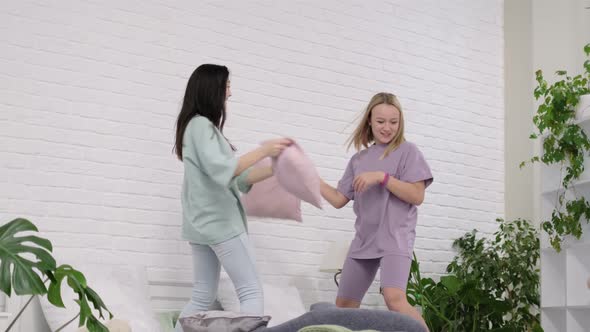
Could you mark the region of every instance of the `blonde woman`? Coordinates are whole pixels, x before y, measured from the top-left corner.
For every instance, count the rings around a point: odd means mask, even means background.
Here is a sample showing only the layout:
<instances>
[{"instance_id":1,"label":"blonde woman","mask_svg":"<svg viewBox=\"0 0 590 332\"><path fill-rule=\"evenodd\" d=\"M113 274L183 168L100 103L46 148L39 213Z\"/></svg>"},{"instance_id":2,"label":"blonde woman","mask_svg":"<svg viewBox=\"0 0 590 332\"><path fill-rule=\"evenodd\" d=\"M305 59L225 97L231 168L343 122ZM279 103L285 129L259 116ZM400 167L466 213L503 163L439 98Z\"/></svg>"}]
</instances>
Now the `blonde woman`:
<instances>
[{"instance_id":1,"label":"blonde woman","mask_svg":"<svg viewBox=\"0 0 590 332\"><path fill-rule=\"evenodd\" d=\"M355 200L353 208L356 215L355 236L352 242L342 271L336 303L338 307L358 308L380 267L380 281L385 302L390 310L406 314L426 325L419 312L407 302L405 293L411 262L417 218L417 207L423 202L426 188L432 183L433 179L429 166L417 146L404 138L404 120L402 108L395 95L388 93L379 93L372 97L360 122L350 138L348 147L353 146L358 151L350 160L343 176L335 188L321 180L321 194L334 208L342 208L351 200Z\"/></svg>"}]
</instances>

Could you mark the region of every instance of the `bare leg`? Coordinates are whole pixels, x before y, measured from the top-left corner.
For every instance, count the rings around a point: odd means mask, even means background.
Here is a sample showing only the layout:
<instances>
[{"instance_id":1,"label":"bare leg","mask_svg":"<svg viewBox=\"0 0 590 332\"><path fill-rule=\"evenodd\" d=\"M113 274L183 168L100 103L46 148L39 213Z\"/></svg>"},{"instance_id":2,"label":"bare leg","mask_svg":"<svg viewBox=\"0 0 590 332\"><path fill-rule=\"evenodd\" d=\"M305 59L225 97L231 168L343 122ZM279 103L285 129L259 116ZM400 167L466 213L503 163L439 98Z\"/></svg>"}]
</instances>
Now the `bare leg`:
<instances>
[{"instance_id":1,"label":"bare leg","mask_svg":"<svg viewBox=\"0 0 590 332\"><path fill-rule=\"evenodd\" d=\"M336 306L340 308L359 308L361 303L354 300L338 297L336 299Z\"/></svg>"},{"instance_id":2,"label":"bare leg","mask_svg":"<svg viewBox=\"0 0 590 332\"><path fill-rule=\"evenodd\" d=\"M408 315L413 318L417 320L428 330L428 328L423 318L417 310L407 302L406 294L403 290L396 288L388 287L383 288L383 293L384 299L389 310L398 312L404 314Z\"/></svg>"}]
</instances>

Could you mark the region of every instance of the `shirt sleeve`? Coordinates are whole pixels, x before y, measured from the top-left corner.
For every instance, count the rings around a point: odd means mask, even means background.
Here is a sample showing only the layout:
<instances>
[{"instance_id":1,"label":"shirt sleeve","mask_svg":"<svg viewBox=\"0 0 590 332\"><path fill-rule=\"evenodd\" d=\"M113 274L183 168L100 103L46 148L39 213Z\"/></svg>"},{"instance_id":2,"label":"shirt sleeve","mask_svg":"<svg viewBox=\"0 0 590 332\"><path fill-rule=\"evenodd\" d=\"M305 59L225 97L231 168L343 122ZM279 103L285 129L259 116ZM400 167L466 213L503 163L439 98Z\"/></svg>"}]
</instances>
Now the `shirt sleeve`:
<instances>
[{"instance_id":1,"label":"shirt sleeve","mask_svg":"<svg viewBox=\"0 0 590 332\"><path fill-rule=\"evenodd\" d=\"M412 145L412 147L409 151L406 157L399 180L410 183L416 183L414 182L424 181L426 188L433 182L433 177L429 166L420 150L416 146Z\"/></svg>"},{"instance_id":2,"label":"shirt sleeve","mask_svg":"<svg viewBox=\"0 0 590 332\"><path fill-rule=\"evenodd\" d=\"M239 191L243 193L248 193L252 187L252 184L247 183L247 178L252 169L252 167L250 167L242 172L237 178L236 176L236 180L238 187Z\"/></svg>"},{"instance_id":3,"label":"shirt sleeve","mask_svg":"<svg viewBox=\"0 0 590 332\"><path fill-rule=\"evenodd\" d=\"M186 130L190 130L189 137L194 148L199 168L206 174L216 183L224 187L229 187L234 175L238 161L225 138L219 132L207 118L198 118L192 121L195 123Z\"/></svg>"},{"instance_id":4,"label":"shirt sleeve","mask_svg":"<svg viewBox=\"0 0 590 332\"><path fill-rule=\"evenodd\" d=\"M354 177L353 162L354 156L350 160L344 173L340 181L338 182L337 191L344 195L344 196L350 200L354 200L354 189L353 185Z\"/></svg>"}]
</instances>

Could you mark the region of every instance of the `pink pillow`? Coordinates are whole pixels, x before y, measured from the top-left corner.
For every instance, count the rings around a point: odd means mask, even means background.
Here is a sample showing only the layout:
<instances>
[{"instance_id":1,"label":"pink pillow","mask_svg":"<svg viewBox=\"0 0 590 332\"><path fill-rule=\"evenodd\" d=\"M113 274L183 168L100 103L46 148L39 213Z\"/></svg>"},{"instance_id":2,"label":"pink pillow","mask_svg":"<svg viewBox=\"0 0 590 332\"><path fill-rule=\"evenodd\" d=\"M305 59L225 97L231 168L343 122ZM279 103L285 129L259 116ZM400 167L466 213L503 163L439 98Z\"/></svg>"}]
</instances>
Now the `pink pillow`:
<instances>
[{"instance_id":1,"label":"pink pillow","mask_svg":"<svg viewBox=\"0 0 590 332\"><path fill-rule=\"evenodd\" d=\"M300 205L301 200L288 192L280 185L275 175L263 181L254 184L247 194L242 195L241 200L247 215L249 216L271 218L288 219L301 222L302 220ZM270 159L264 159L255 165L255 167L267 167L271 165Z\"/></svg>"},{"instance_id":2,"label":"pink pillow","mask_svg":"<svg viewBox=\"0 0 590 332\"><path fill-rule=\"evenodd\" d=\"M321 209L322 200L320 192L320 179L316 169L310 159L306 156L301 148L298 144L294 143L285 149L273 162L273 167L274 173L280 185L286 190L297 197Z\"/></svg>"}]
</instances>

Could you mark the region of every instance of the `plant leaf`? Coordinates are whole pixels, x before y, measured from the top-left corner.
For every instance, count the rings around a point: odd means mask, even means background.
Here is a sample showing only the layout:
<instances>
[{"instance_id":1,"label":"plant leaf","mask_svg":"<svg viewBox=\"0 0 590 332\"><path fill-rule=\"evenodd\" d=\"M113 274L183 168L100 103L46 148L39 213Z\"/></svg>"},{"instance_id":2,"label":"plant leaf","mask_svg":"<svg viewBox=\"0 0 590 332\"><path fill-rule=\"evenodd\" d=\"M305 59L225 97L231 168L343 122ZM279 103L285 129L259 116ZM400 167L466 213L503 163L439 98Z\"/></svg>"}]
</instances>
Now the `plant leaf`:
<instances>
[{"instance_id":1,"label":"plant leaf","mask_svg":"<svg viewBox=\"0 0 590 332\"><path fill-rule=\"evenodd\" d=\"M58 307L65 308L61 294L61 287L62 281L65 276L66 275L60 274L55 276L55 280L52 280L48 288L48 301L54 305Z\"/></svg>"},{"instance_id":2,"label":"plant leaf","mask_svg":"<svg viewBox=\"0 0 590 332\"><path fill-rule=\"evenodd\" d=\"M98 294L87 285L87 281L83 273L75 269L69 265L61 265L55 269L55 281L52 280L49 286L49 292L48 297L51 303L57 306L63 306L63 301L61 295L62 280L66 279L66 284L76 293L79 299L75 300L79 307L79 326L86 326L91 332L96 331L102 331L103 325L96 319L88 302L90 301L98 312L100 318L104 318L103 310L109 313L109 318L114 317L108 309Z\"/></svg>"},{"instance_id":3,"label":"plant leaf","mask_svg":"<svg viewBox=\"0 0 590 332\"><path fill-rule=\"evenodd\" d=\"M94 316L90 316L88 319L86 326L90 332L109 332L108 328L98 321Z\"/></svg>"},{"instance_id":4,"label":"plant leaf","mask_svg":"<svg viewBox=\"0 0 590 332\"><path fill-rule=\"evenodd\" d=\"M55 269L56 264L54 259L51 254L52 246L48 240L35 236L30 235L19 237L17 235L22 232L38 232L36 226L26 219L21 218L17 218L0 227L0 289L10 297L13 288L16 295L23 295L46 294L47 290L40 276L44 274L45 271ZM34 261L24 258L19 254L31 254L35 259Z\"/></svg>"},{"instance_id":5,"label":"plant leaf","mask_svg":"<svg viewBox=\"0 0 590 332\"><path fill-rule=\"evenodd\" d=\"M456 294L460 288L461 286L461 282L457 277L453 275L448 275L450 276L444 276L440 278L440 282L448 289L450 294Z\"/></svg>"}]
</instances>

